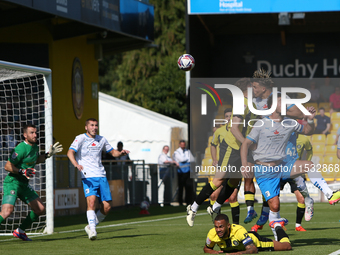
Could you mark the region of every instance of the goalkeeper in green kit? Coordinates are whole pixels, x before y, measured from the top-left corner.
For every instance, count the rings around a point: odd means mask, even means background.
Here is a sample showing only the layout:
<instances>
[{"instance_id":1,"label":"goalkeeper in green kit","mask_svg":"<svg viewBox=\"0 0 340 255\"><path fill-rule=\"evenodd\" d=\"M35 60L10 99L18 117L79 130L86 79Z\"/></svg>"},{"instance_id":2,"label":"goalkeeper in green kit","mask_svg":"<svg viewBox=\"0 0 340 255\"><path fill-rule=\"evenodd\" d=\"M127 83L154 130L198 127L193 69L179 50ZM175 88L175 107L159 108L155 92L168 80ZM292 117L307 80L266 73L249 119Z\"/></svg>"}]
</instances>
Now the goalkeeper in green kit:
<instances>
[{"instance_id":1,"label":"goalkeeper in green kit","mask_svg":"<svg viewBox=\"0 0 340 255\"><path fill-rule=\"evenodd\" d=\"M38 219L39 215L43 215L45 212L45 207L38 195L29 184L29 179L34 176L35 172L34 166L45 161L46 159L51 157L55 154L62 151L62 144L56 143L50 148L48 153L39 155L39 149L36 143L37 141L37 130L34 124L28 124L23 127L23 135L25 140L16 146L11 153L5 166L5 170L9 172L9 173L4 180L3 185L3 190L2 209L0 213L0 225L13 212L15 203L17 198L28 204L32 209L20 226L13 233L14 236L25 241L32 241L25 233L25 229L30 227L32 223Z\"/></svg>"}]
</instances>

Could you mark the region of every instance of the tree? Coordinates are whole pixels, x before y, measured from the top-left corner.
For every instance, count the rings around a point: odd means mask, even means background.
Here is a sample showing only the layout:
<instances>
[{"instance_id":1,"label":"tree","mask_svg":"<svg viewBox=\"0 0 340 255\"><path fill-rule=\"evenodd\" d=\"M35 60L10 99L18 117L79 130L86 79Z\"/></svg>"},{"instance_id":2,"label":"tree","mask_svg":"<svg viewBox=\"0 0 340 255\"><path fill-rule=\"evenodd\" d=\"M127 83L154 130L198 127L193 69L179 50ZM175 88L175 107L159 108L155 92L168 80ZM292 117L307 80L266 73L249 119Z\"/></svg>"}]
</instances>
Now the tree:
<instances>
[{"instance_id":1,"label":"tree","mask_svg":"<svg viewBox=\"0 0 340 255\"><path fill-rule=\"evenodd\" d=\"M154 32L156 48L146 48L123 53L114 56L108 57L100 64L100 85L101 91L112 95L121 99L179 120L187 122L185 87L185 72L179 70L177 66L177 60L179 56L185 52L185 0L161 0L163 1L150 0L150 4L155 5L155 11Z\"/></svg>"}]
</instances>

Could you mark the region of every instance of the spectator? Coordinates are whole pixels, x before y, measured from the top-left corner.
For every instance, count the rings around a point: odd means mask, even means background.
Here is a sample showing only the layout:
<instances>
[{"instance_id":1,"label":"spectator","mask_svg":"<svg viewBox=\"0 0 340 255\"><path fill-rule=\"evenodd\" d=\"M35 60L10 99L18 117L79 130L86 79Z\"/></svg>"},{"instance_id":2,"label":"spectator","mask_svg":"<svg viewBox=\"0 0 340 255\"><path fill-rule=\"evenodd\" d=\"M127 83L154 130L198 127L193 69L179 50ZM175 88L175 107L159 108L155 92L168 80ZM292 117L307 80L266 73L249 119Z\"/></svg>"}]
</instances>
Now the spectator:
<instances>
[{"instance_id":1,"label":"spectator","mask_svg":"<svg viewBox=\"0 0 340 255\"><path fill-rule=\"evenodd\" d=\"M129 155L130 154L122 154L122 155L118 157L114 157L115 160L130 160ZM119 152L123 151L123 144L120 140L117 144L117 149ZM117 165L125 164L128 162L117 162Z\"/></svg>"},{"instance_id":2,"label":"spectator","mask_svg":"<svg viewBox=\"0 0 340 255\"><path fill-rule=\"evenodd\" d=\"M158 160L160 174L160 178L161 178L164 185L164 193L163 204L165 205L169 205L172 200L172 192L170 192L171 188L171 165L176 165L178 168L179 164L177 162L172 160L170 156L168 156L169 148L169 146L165 145L164 147L163 145L162 153L159 155Z\"/></svg>"},{"instance_id":3,"label":"spectator","mask_svg":"<svg viewBox=\"0 0 340 255\"><path fill-rule=\"evenodd\" d=\"M179 187L178 196L179 204L183 206L183 188L185 188L185 201L187 205L191 204L193 200L194 186L193 181L194 180L190 178L190 157L192 157L191 152L187 149L186 148L186 142L182 139L179 144L180 147L174 152L173 156L173 160L177 162L179 166L178 169L178 189Z\"/></svg>"},{"instance_id":4,"label":"spectator","mask_svg":"<svg viewBox=\"0 0 340 255\"><path fill-rule=\"evenodd\" d=\"M331 95L329 99L330 105L330 109L331 107L330 113L334 112L332 111L340 112L340 86L338 86L335 88L335 92L332 94Z\"/></svg>"},{"instance_id":5,"label":"spectator","mask_svg":"<svg viewBox=\"0 0 340 255\"><path fill-rule=\"evenodd\" d=\"M319 102L320 96L320 92L318 88L317 89L316 84L313 80L310 84L310 88L309 90L311 94L311 97L310 102Z\"/></svg>"},{"instance_id":6,"label":"spectator","mask_svg":"<svg viewBox=\"0 0 340 255\"><path fill-rule=\"evenodd\" d=\"M330 119L329 117L325 115L325 111L324 108L321 107L319 110L319 115L316 115L315 118L317 121L317 123L314 134L329 134L328 130L329 131L331 126Z\"/></svg>"},{"instance_id":7,"label":"spectator","mask_svg":"<svg viewBox=\"0 0 340 255\"><path fill-rule=\"evenodd\" d=\"M323 85L321 90L320 91L321 100L324 102L329 102L329 98L332 93L334 92L334 88L330 83L330 79L331 78L327 77L325 79L325 84Z\"/></svg>"}]
</instances>

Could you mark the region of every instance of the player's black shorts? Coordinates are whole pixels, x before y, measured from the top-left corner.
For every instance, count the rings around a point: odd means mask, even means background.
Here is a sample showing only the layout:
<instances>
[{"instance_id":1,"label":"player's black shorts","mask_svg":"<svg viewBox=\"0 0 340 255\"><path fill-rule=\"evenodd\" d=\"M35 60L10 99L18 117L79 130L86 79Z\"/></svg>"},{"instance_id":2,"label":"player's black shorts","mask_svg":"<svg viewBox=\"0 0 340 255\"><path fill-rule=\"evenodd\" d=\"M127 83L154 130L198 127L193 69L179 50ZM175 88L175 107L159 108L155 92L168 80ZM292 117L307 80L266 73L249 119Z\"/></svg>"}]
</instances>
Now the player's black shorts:
<instances>
[{"instance_id":1,"label":"player's black shorts","mask_svg":"<svg viewBox=\"0 0 340 255\"><path fill-rule=\"evenodd\" d=\"M294 193L297 189L298 191L298 188L294 180L289 178L290 179L281 179L280 182L280 190L284 190L283 189L286 183L289 183L291 188L291 193Z\"/></svg>"},{"instance_id":2,"label":"player's black shorts","mask_svg":"<svg viewBox=\"0 0 340 255\"><path fill-rule=\"evenodd\" d=\"M234 179L238 178L242 178L242 175L240 170L241 166L241 161L240 150L233 149L233 148L228 145L223 148L220 148L218 167L216 170L215 178L230 178Z\"/></svg>"}]
</instances>

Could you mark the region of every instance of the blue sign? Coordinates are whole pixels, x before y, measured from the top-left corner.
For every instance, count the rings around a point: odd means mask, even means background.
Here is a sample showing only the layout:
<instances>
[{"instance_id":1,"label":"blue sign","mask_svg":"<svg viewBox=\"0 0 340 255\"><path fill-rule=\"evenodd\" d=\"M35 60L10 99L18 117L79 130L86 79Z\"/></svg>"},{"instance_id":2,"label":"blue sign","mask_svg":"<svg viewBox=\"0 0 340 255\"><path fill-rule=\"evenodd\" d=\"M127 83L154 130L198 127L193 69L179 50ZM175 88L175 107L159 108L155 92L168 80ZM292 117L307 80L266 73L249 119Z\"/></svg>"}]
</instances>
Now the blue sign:
<instances>
[{"instance_id":1,"label":"blue sign","mask_svg":"<svg viewBox=\"0 0 340 255\"><path fill-rule=\"evenodd\" d=\"M316 0L250 0L188 0L188 14L213 14L250 13L269 13L292 12L313 12L336 11L340 11L340 1L336 0L323 0L325 1Z\"/></svg>"}]
</instances>

